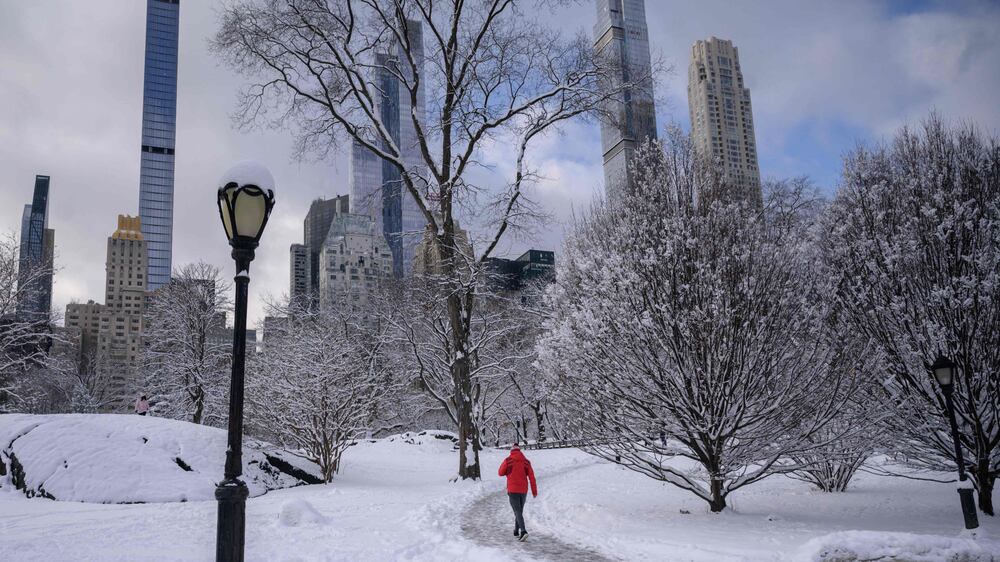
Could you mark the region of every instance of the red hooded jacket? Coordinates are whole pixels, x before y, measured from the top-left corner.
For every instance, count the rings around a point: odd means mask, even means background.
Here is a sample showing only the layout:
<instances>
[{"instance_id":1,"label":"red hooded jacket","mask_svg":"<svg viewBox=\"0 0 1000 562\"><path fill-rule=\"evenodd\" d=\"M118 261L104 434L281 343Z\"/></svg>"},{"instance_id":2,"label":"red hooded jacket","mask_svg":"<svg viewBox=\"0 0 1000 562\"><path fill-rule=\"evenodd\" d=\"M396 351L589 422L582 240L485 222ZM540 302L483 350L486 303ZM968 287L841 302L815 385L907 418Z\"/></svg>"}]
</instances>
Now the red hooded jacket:
<instances>
[{"instance_id":1,"label":"red hooded jacket","mask_svg":"<svg viewBox=\"0 0 1000 562\"><path fill-rule=\"evenodd\" d=\"M507 476L507 491L510 493L527 493L529 480L531 488L532 495L537 496L537 486L534 473L530 462L524 456L519 449L516 448L511 451L509 455L501 464L498 472L499 476Z\"/></svg>"}]
</instances>

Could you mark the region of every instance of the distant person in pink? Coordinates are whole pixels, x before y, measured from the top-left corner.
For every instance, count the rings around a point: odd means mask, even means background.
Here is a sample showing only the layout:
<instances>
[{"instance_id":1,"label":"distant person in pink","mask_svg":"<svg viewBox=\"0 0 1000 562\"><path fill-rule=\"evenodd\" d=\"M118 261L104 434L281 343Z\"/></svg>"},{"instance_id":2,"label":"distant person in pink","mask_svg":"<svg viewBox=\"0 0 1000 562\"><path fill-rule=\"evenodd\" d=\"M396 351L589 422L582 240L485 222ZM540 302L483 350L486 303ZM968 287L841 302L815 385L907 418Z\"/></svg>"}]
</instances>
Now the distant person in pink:
<instances>
[{"instance_id":1,"label":"distant person in pink","mask_svg":"<svg viewBox=\"0 0 1000 562\"><path fill-rule=\"evenodd\" d=\"M149 408L149 404L148 400L147 395L143 394L136 400L135 405L135 410L136 414L143 416L147 415Z\"/></svg>"}]
</instances>

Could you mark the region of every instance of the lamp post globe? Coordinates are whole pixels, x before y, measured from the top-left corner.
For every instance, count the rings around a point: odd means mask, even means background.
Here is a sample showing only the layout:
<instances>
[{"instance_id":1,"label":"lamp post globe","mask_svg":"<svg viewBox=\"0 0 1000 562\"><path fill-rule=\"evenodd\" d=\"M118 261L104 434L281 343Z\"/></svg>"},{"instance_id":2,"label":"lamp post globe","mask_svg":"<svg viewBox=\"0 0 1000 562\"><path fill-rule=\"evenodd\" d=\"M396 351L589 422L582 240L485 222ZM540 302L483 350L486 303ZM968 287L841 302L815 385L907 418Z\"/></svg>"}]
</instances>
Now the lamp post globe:
<instances>
[{"instance_id":1,"label":"lamp post globe","mask_svg":"<svg viewBox=\"0 0 1000 562\"><path fill-rule=\"evenodd\" d=\"M253 162L242 162L228 169L218 183L217 202L222 224L232 250L232 257L236 263L232 369L231 385L229 398L228 441L225 464L224 479L217 485L215 496L218 502L216 558L218 562L241 562L244 556L245 534L245 504L248 493L247 485L239 478L242 473L242 449L246 324L249 278L249 267L275 201L273 175L263 166Z\"/></svg>"},{"instance_id":2,"label":"lamp post globe","mask_svg":"<svg viewBox=\"0 0 1000 562\"><path fill-rule=\"evenodd\" d=\"M217 198L221 221L231 246L252 249L256 248L265 227L275 199L273 177L266 167L254 162L247 161L236 164L224 173L219 183Z\"/></svg>"},{"instance_id":3,"label":"lamp post globe","mask_svg":"<svg viewBox=\"0 0 1000 562\"><path fill-rule=\"evenodd\" d=\"M943 388L952 386L954 378L955 363L943 355L939 354L930 368L939 385Z\"/></svg>"}]
</instances>

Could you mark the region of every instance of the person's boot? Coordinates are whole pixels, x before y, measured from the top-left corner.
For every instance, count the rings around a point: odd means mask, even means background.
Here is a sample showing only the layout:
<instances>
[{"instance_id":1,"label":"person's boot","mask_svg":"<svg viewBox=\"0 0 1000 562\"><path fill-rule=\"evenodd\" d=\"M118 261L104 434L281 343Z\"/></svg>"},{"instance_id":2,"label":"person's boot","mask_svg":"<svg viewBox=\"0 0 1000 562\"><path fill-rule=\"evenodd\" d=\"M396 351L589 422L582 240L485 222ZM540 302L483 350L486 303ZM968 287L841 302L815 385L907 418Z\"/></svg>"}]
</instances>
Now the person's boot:
<instances>
[{"instance_id":1,"label":"person's boot","mask_svg":"<svg viewBox=\"0 0 1000 562\"><path fill-rule=\"evenodd\" d=\"M526 541L528 534L526 530L522 530L518 540L522 542Z\"/></svg>"},{"instance_id":2,"label":"person's boot","mask_svg":"<svg viewBox=\"0 0 1000 562\"><path fill-rule=\"evenodd\" d=\"M515 537L519 537L519 528L515 522L514 532L515 533L513 533Z\"/></svg>"}]
</instances>

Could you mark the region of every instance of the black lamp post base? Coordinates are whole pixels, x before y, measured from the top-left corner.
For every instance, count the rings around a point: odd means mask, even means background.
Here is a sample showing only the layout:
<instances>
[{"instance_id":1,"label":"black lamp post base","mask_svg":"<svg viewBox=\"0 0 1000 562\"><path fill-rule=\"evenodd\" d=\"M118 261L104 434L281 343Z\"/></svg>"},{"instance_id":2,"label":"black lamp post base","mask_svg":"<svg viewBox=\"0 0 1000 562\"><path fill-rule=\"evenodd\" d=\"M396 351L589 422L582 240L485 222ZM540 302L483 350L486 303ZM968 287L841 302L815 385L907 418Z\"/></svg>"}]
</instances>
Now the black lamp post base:
<instances>
[{"instance_id":1,"label":"black lamp post base","mask_svg":"<svg viewBox=\"0 0 1000 562\"><path fill-rule=\"evenodd\" d=\"M217 562L242 562L244 558L245 528L245 503L249 493L246 484L237 478L220 481L215 491L215 496L218 501L217 542L217 551L216 558Z\"/></svg>"},{"instance_id":2,"label":"black lamp post base","mask_svg":"<svg viewBox=\"0 0 1000 562\"><path fill-rule=\"evenodd\" d=\"M960 496L961 503L964 519L966 529L975 529L979 527L976 504L973 495L973 488L958 488L958 492Z\"/></svg>"}]
</instances>

